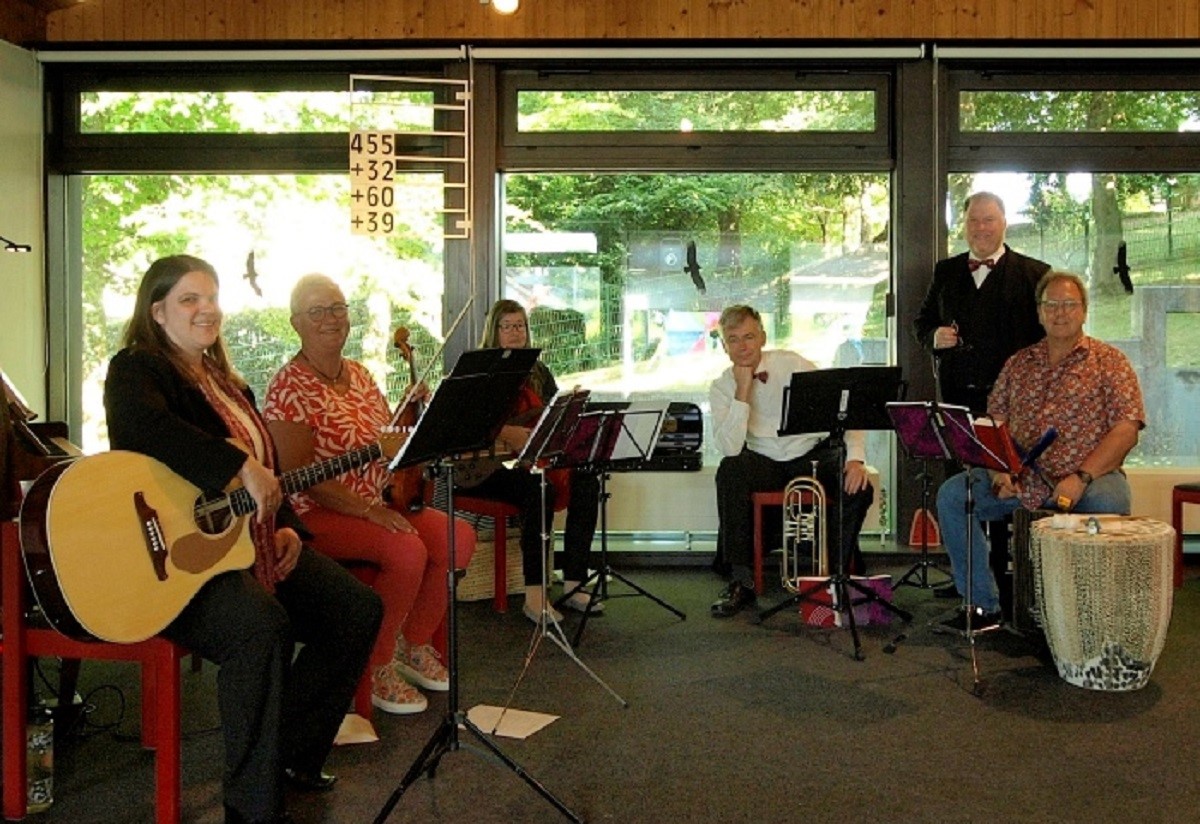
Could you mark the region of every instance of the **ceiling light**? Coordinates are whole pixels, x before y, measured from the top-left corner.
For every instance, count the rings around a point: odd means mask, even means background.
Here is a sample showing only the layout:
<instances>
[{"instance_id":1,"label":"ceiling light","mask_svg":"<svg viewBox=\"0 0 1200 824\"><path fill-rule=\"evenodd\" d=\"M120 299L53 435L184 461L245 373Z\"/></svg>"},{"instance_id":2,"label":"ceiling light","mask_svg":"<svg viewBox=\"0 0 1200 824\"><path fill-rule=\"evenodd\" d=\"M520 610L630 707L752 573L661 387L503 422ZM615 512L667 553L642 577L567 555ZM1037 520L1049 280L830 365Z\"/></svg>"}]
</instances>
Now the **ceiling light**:
<instances>
[{"instance_id":1,"label":"ceiling light","mask_svg":"<svg viewBox=\"0 0 1200 824\"><path fill-rule=\"evenodd\" d=\"M0 235L0 242L4 242L4 251L12 253L27 253L32 251L32 247L28 244L21 244L10 240Z\"/></svg>"},{"instance_id":2,"label":"ceiling light","mask_svg":"<svg viewBox=\"0 0 1200 824\"><path fill-rule=\"evenodd\" d=\"M519 0L480 0L481 4L487 5L490 4L497 13L507 15L516 12L519 7Z\"/></svg>"}]
</instances>

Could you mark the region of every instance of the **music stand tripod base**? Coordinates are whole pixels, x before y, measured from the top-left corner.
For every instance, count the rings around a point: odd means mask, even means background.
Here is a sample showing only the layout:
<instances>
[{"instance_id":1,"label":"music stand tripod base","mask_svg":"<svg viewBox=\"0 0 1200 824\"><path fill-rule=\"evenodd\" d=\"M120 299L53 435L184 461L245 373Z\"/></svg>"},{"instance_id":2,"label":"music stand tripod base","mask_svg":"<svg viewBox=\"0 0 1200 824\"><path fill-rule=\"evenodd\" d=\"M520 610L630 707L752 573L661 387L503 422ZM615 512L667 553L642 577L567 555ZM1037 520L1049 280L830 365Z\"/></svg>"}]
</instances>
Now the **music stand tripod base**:
<instances>
[{"instance_id":1,"label":"music stand tripod base","mask_svg":"<svg viewBox=\"0 0 1200 824\"><path fill-rule=\"evenodd\" d=\"M453 466L453 456L477 450L493 442L502 425L504 415L527 380L539 350L478 350L462 354L451 373L437 388L415 428L389 467L394 470L404 462L432 462L432 471L445 474L447 494L447 540L449 560L446 583L448 602L447 617L448 633L447 666L449 678L448 707L438 727L378 813L374 824L384 824L406 790L424 772L432 778L444 754L461 749L460 728L476 738L485 749L570 821L579 822L583 820L495 744L459 708L457 637L457 574ZM480 398L491 398L495 404L479 403Z\"/></svg>"},{"instance_id":2,"label":"music stand tripod base","mask_svg":"<svg viewBox=\"0 0 1200 824\"><path fill-rule=\"evenodd\" d=\"M847 431L893 429L892 423L885 410L885 405L900 395L900 367L855 367L839 369L827 369L793 373L789 387L785 387L781 425L778 434L782 436L818 433L827 433L828 440L837 447L838 479L843 476L846 463L846 447L844 435ZM834 609L845 612L853 643L855 660L863 660L862 647L853 606L866 602L876 603L909 624L913 616L847 574L841 511L845 495L839 491L837 524L838 570L826 579L801 586L792 597L758 614L760 623L786 607L814 598L821 590L833 588ZM851 597L851 589L863 597L855 603Z\"/></svg>"},{"instance_id":3,"label":"music stand tripod base","mask_svg":"<svg viewBox=\"0 0 1200 824\"><path fill-rule=\"evenodd\" d=\"M624 407L589 411L582 417L555 463L555 468L567 468L596 475L599 481L600 562L597 569L576 587L564 593L555 603L561 605L576 592L588 592L590 604L603 602L609 599L608 583L611 578L617 580L635 591L627 595L642 595L686 621L686 614L613 569L608 562L607 533L607 503L611 495L606 488L611 472L647 461L660 433L666 409L629 404ZM590 608L583 613L572 640L574 646L578 647L588 621L597 611Z\"/></svg>"}]
</instances>

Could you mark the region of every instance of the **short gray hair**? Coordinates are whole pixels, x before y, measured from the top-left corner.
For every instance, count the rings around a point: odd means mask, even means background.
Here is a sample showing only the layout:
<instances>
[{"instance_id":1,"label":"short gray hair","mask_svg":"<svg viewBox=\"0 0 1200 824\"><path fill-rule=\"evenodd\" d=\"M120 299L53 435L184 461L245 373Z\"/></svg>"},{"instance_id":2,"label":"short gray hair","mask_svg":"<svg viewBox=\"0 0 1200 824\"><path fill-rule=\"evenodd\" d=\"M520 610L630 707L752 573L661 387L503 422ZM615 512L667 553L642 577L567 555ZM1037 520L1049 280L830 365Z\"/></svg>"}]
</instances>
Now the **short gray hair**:
<instances>
[{"instance_id":1,"label":"short gray hair","mask_svg":"<svg viewBox=\"0 0 1200 824\"><path fill-rule=\"evenodd\" d=\"M294 315L300 312L300 303L303 296L312 289L328 286L342 291L340 286L329 276L319 273L309 273L298 279L292 290L290 298L290 311Z\"/></svg>"},{"instance_id":2,"label":"short gray hair","mask_svg":"<svg viewBox=\"0 0 1200 824\"><path fill-rule=\"evenodd\" d=\"M971 194L967 197L964 203L963 209L965 214L975 200L992 202L996 205L1003 215L1006 215L1005 205L1002 199L997 195L991 192L985 191L980 191Z\"/></svg>"},{"instance_id":3,"label":"short gray hair","mask_svg":"<svg viewBox=\"0 0 1200 824\"><path fill-rule=\"evenodd\" d=\"M1084 280L1080 275L1068 271L1051 269L1042 276L1035 288L1035 298L1040 305L1045 292L1052 283L1060 281L1068 281L1075 284L1081 296L1082 306L1086 310L1088 306L1088 290Z\"/></svg>"}]
</instances>

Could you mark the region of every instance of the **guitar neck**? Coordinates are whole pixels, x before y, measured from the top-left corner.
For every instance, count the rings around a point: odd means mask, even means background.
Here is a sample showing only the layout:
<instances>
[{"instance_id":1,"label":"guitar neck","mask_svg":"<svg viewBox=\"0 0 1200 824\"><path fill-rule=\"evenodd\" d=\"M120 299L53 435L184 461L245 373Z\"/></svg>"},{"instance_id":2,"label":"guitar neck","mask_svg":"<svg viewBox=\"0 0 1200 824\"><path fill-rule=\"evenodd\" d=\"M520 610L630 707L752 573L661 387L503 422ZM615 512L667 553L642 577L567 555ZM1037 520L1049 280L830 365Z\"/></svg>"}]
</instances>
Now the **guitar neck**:
<instances>
[{"instance_id":1,"label":"guitar neck","mask_svg":"<svg viewBox=\"0 0 1200 824\"><path fill-rule=\"evenodd\" d=\"M279 477L284 494L293 494L336 477L382 456L383 452L380 444L377 442L337 456L287 472ZM229 494L230 504L235 515L241 516L253 512L257 506L250 494L243 486Z\"/></svg>"}]
</instances>

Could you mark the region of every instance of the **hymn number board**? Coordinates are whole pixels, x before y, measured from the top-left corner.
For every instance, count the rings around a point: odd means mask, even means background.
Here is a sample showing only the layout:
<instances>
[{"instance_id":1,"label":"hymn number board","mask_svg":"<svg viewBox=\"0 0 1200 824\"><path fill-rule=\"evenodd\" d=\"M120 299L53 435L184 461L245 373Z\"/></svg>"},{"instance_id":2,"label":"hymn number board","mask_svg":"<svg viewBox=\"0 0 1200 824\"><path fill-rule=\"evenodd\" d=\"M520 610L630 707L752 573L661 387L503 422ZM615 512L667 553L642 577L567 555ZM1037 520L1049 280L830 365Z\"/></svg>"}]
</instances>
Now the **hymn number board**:
<instances>
[{"instance_id":1,"label":"hymn number board","mask_svg":"<svg viewBox=\"0 0 1200 824\"><path fill-rule=\"evenodd\" d=\"M350 190L350 204L352 235L391 236L397 231L396 210L396 133L384 131L355 131L350 133L349 156Z\"/></svg>"}]
</instances>

